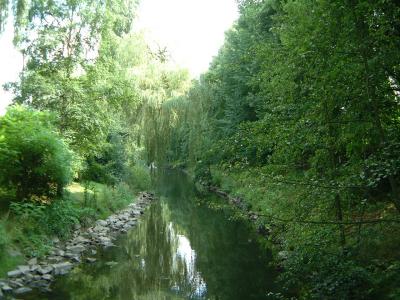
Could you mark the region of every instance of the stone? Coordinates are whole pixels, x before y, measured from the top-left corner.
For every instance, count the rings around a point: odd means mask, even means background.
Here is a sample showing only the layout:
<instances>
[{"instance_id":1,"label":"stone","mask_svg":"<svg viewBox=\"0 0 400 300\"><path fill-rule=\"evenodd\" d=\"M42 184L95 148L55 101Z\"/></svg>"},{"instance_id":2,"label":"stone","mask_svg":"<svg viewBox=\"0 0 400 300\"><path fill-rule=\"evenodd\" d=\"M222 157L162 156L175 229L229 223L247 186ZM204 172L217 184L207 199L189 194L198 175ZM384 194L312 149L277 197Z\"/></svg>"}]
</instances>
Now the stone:
<instances>
[{"instance_id":1,"label":"stone","mask_svg":"<svg viewBox=\"0 0 400 300\"><path fill-rule=\"evenodd\" d=\"M41 267L38 265L32 265L31 268L31 272L35 272Z\"/></svg>"},{"instance_id":2,"label":"stone","mask_svg":"<svg viewBox=\"0 0 400 300\"><path fill-rule=\"evenodd\" d=\"M94 250L91 250L92 255L96 255L97 253L97 251L93 249Z\"/></svg>"},{"instance_id":3,"label":"stone","mask_svg":"<svg viewBox=\"0 0 400 300\"><path fill-rule=\"evenodd\" d=\"M22 266L18 266L18 269L24 274L28 273L30 270L30 266L28 265L20 265Z\"/></svg>"},{"instance_id":4,"label":"stone","mask_svg":"<svg viewBox=\"0 0 400 300\"><path fill-rule=\"evenodd\" d=\"M67 247L67 251L68 250L71 252L77 254L75 253L80 253L84 251L85 251L85 247L82 245L77 245L75 246L71 246Z\"/></svg>"},{"instance_id":5,"label":"stone","mask_svg":"<svg viewBox=\"0 0 400 300\"><path fill-rule=\"evenodd\" d=\"M37 265L38 261L36 257L33 258L28 261L28 265L32 266L33 265Z\"/></svg>"},{"instance_id":6,"label":"stone","mask_svg":"<svg viewBox=\"0 0 400 300\"><path fill-rule=\"evenodd\" d=\"M72 268L73 267L72 263L68 262L63 262L65 263L54 264L53 266L55 275L64 275L68 273Z\"/></svg>"},{"instance_id":7,"label":"stone","mask_svg":"<svg viewBox=\"0 0 400 300\"><path fill-rule=\"evenodd\" d=\"M59 262L63 260L63 258L59 256L49 256L47 259L48 261L53 263L55 262Z\"/></svg>"},{"instance_id":8,"label":"stone","mask_svg":"<svg viewBox=\"0 0 400 300\"><path fill-rule=\"evenodd\" d=\"M95 232L104 232L110 230L106 227L104 227L100 225L96 225L94 229Z\"/></svg>"},{"instance_id":9,"label":"stone","mask_svg":"<svg viewBox=\"0 0 400 300\"><path fill-rule=\"evenodd\" d=\"M104 227L108 225L107 221L103 220L98 220L96 223L96 224Z\"/></svg>"},{"instance_id":10,"label":"stone","mask_svg":"<svg viewBox=\"0 0 400 300\"><path fill-rule=\"evenodd\" d=\"M32 289L28 287L21 287L17 289L13 292L18 295L30 292L32 291Z\"/></svg>"},{"instance_id":11,"label":"stone","mask_svg":"<svg viewBox=\"0 0 400 300\"><path fill-rule=\"evenodd\" d=\"M15 280L11 280L9 283L10 286L14 288L24 287L23 286L25 285L21 282L23 281Z\"/></svg>"},{"instance_id":12,"label":"stone","mask_svg":"<svg viewBox=\"0 0 400 300\"><path fill-rule=\"evenodd\" d=\"M115 225L115 227L119 227L118 228L123 226L124 224L124 222L118 221Z\"/></svg>"},{"instance_id":13,"label":"stone","mask_svg":"<svg viewBox=\"0 0 400 300\"><path fill-rule=\"evenodd\" d=\"M28 273L29 274L27 274L23 277L25 277L25 282L31 282L34 278L34 276L33 275Z\"/></svg>"},{"instance_id":14,"label":"stone","mask_svg":"<svg viewBox=\"0 0 400 300\"><path fill-rule=\"evenodd\" d=\"M77 254L74 254L70 252L66 252L64 256L64 257L68 258L72 258Z\"/></svg>"},{"instance_id":15,"label":"stone","mask_svg":"<svg viewBox=\"0 0 400 300\"><path fill-rule=\"evenodd\" d=\"M65 255L65 251L59 249L59 250L56 251L56 254L59 256L64 256Z\"/></svg>"},{"instance_id":16,"label":"stone","mask_svg":"<svg viewBox=\"0 0 400 300\"><path fill-rule=\"evenodd\" d=\"M111 243L104 243L101 245L105 248L107 248L115 246L114 244L110 242Z\"/></svg>"},{"instance_id":17,"label":"stone","mask_svg":"<svg viewBox=\"0 0 400 300\"><path fill-rule=\"evenodd\" d=\"M71 259L72 262L79 263L81 262L81 260L79 256L73 256Z\"/></svg>"},{"instance_id":18,"label":"stone","mask_svg":"<svg viewBox=\"0 0 400 300\"><path fill-rule=\"evenodd\" d=\"M33 282L32 282L31 286L36 288L47 287L49 286L49 282L45 280L41 280Z\"/></svg>"},{"instance_id":19,"label":"stone","mask_svg":"<svg viewBox=\"0 0 400 300\"><path fill-rule=\"evenodd\" d=\"M5 285L1 288L4 293L9 293L13 291L13 287L12 289L9 285Z\"/></svg>"},{"instance_id":20,"label":"stone","mask_svg":"<svg viewBox=\"0 0 400 300\"><path fill-rule=\"evenodd\" d=\"M107 237L100 237L99 239L101 243L111 243L111 239Z\"/></svg>"},{"instance_id":21,"label":"stone","mask_svg":"<svg viewBox=\"0 0 400 300\"><path fill-rule=\"evenodd\" d=\"M53 276L50 274L46 274L41 277L41 278L48 281L52 281L53 280Z\"/></svg>"},{"instance_id":22,"label":"stone","mask_svg":"<svg viewBox=\"0 0 400 300\"><path fill-rule=\"evenodd\" d=\"M131 222L130 220L127 224L130 226L135 226L137 222L133 220Z\"/></svg>"},{"instance_id":23,"label":"stone","mask_svg":"<svg viewBox=\"0 0 400 300\"><path fill-rule=\"evenodd\" d=\"M7 276L11 278L17 277L22 275L23 273L22 271L18 269L19 270L14 270L7 273Z\"/></svg>"},{"instance_id":24,"label":"stone","mask_svg":"<svg viewBox=\"0 0 400 300\"><path fill-rule=\"evenodd\" d=\"M111 247L114 246L114 245L111 240L110 238L106 237L99 237L99 243L103 246L107 248L107 247Z\"/></svg>"},{"instance_id":25,"label":"stone","mask_svg":"<svg viewBox=\"0 0 400 300\"><path fill-rule=\"evenodd\" d=\"M111 216L108 218L108 222L111 223L113 223L117 221L116 217L115 216Z\"/></svg>"},{"instance_id":26,"label":"stone","mask_svg":"<svg viewBox=\"0 0 400 300\"><path fill-rule=\"evenodd\" d=\"M4 299L4 295L2 291L2 289L0 289L0 299Z\"/></svg>"},{"instance_id":27,"label":"stone","mask_svg":"<svg viewBox=\"0 0 400 300\"><path fill-rule=\"evenodd\" d=\"M39 274L44 275L52 272L53 271L53 267L51 266L43 266L45 267L40 267L37 271Z\"/></svg>"},{"instance_id":28,"label":"stone","mask_svg":"<svg viewBox=\"0 0 400 300\"><path fill-rule=\"evenodd\" d=\"M89 243L91 241L81 236L78 236L78 237L74 239L74 243L79 244L85 243Z\"/></svg>"},{"instance_id":29,"label":"stone","mask_svg":"<svg viewBox=\"0 0 400 300\"><path fill-rule=\"evenodd\" d=\"M96 261L96 259L94 258L88 258L90 257L86 258L86 262L91 263L97 262Z\"/></svg>"},{"instance_id":30,"label":"stone","mask_svg":"<svg viewBox=\"0 0 400 300\"><path fill-rule=\"evenodd\" d=\"M56 237L52 239L52 242L55 244L61 243L60 242L59 238Z\"/></svg>"},{"instance_id":31,"label":"stone","mask_svg":"<svg viewBox=\"0 0 400 300\"><path fill-rule=\"evenodd\" d=\"M41 279L41 275L34 275L33 278L34 276L34 280L40 280Z\"/></svg>"}]
</instances>

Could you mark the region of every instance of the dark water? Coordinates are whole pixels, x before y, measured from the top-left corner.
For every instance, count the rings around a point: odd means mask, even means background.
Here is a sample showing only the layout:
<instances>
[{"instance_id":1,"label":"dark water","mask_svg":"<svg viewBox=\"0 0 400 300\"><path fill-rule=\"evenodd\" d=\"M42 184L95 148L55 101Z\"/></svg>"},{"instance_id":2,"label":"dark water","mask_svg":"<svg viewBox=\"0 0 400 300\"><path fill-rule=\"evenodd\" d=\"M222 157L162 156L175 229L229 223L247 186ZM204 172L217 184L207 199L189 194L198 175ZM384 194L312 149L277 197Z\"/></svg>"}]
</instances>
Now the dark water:
<instances>
[{"instance_id":1,"label":"dark water","mask_svg":"<svg viewBox=\"0 0 400 300\"><path fill-rule=\"evenodd\" d=\"M117 247L100 252L97 256L98 262L92 265L82 265L67 276L59 279L54 285L52 293L30 295L30 299L86 299L90 300L105 299L172 299L268 299L267 292L277 290L273 283L277 273L267 266L271 258L268 251L262 249L256 241L257 237L243 222L229 220L229 212L211 210L204 205L200 205L195 196L193 186L183 173L169 172L157 177L156 187L160 200L151 206L138 226L125 235L121 236L117 242Z\"/></svg>"}]
</instances>

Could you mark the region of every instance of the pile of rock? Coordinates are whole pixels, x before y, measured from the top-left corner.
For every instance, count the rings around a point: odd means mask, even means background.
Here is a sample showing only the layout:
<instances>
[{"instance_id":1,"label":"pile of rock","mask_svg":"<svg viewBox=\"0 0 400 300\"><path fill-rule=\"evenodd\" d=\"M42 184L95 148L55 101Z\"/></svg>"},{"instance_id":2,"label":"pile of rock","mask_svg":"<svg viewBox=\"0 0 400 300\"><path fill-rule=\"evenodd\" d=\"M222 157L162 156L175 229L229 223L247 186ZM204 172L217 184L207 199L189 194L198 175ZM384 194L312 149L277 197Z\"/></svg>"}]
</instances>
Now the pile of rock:
<instances>
[{"instance_id":1,"label":"pile of rock","mask_svg":"<svg viewBox=\"0 0 400 300\"><path fill-rule=\"evenodd\" d=\"M0 300L7 295L18 295L31 292L35 287L49 292L51 283L55 280L55 276L60 275L64 275L70 272L74 266L84 261L91 264L97 260L91 256L97 253L96 247L101 247L105 248L114 246L113 241L118 234L127 232L128 230L136 225L138 217L143 214L145 209L154 199L153 193L140 193L136 202L131 204L125 209L109 217L105 220L98 220L94 226L84 229L78 227L69 241L62 243L57 239L53 240L55 245L46 257L41 258L40 261L36 258L30 259L26 265L21 265L16 269L8 272L8 278L0 281Z\"/></svg>"}]
</instances>

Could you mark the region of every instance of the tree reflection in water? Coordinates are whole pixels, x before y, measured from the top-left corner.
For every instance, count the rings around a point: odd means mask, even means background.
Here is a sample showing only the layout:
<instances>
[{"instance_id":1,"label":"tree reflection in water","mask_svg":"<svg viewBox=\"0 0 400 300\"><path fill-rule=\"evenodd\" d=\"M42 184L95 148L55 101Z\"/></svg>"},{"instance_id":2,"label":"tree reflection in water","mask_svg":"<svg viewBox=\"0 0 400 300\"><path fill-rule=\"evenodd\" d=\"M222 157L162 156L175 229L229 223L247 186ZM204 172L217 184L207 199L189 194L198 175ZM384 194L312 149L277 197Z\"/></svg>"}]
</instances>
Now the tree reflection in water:
<instances>
[{"instance_id":1,"label":"tree reflection in water","mask_svg":"<svg viewBox=\"0 0 400 300\"><path fill-rule=\"evenodd\" d=\"M43 295L31 295L33 299L123 299L156 300L193 299L268 299L266 295L268 291L275 291L274 280L276 273L267 267L270 257L268 251L260 249L251 231L240 221L229 221L229 212L215 211L196 204L194 200L193 187L182 174L172 173L158 178L156 184L160 198L146 213L139 225L117 241L117 247L98 253L98 263L75 269L71 275L57 281L52 293Z\"/></svg>"}]
</instances>

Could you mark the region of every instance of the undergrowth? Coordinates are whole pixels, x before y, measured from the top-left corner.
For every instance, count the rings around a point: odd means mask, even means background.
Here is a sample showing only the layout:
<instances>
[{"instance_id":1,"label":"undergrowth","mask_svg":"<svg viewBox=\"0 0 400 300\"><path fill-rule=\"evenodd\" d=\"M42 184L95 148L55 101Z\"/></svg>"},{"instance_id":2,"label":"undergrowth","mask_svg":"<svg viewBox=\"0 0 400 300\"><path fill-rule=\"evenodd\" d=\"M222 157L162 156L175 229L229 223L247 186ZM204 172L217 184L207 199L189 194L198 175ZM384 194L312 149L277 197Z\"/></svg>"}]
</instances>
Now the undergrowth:
<instances>
[{"instance_id":1,"label":"undergrowth","mask_svg":"<svg viewBox=\"0 0 400 300\"><path fill-rule=\"evenodd\" d=\"M7 209L2 211L4 216L0 222L0 278L5 276L7 272L23 262L26 257L41 257L47 253L56 239L67 240L78 226L88 227L97 219L103 219L123 208L134 201L134 196L138 190L150 188L150 179L142 175L145 171L137 169L131 179L137 178L136 183L133 187L125 183L120 183L113 187L93 182L87 182L82 184L74 183L65 190L63 197L55 200L49 204L41 204L30 202L12 202Z\"/></svg>"}]
</instances>

